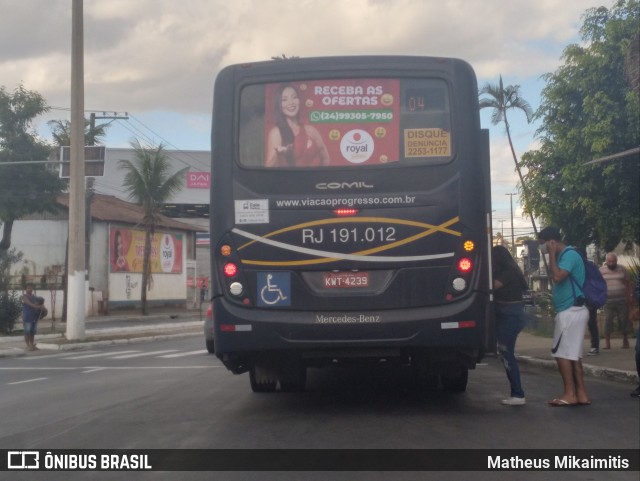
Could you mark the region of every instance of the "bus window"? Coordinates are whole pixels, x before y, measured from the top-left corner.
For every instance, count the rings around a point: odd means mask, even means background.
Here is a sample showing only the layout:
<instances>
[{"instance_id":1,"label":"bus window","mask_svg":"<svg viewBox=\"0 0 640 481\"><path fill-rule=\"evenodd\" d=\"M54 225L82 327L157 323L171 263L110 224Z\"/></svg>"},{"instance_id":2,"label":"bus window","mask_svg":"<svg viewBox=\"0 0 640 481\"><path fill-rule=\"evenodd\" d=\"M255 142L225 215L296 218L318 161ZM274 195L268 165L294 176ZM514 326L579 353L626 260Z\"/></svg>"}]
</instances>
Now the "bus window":
<instances>
[{"instance_id":1,"label":"bus window","mask_svg":"<svg viewBox=\"0 0 640 481\"><path fill-rule=\"evenodd\" d=\"M246 167L286 168L290 169L307 168L375 166L406 164L436 164L448 162L453 156L449 91L446 81L439 79L336 79L247 85L242 89L240 101L239 156L241 164Z\"/></svg>"}]
</instances>

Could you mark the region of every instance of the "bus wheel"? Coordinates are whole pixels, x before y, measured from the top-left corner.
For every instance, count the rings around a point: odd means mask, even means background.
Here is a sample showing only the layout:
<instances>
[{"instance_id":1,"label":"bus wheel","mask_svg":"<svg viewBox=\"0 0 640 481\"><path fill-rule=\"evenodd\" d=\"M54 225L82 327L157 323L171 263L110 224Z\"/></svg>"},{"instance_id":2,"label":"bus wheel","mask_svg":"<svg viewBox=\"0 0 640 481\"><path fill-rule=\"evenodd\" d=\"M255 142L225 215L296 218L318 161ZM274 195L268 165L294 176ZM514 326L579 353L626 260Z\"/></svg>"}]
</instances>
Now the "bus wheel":
<instances>
[{"instance_id":1,"label":"bus wheel","mask_svg":"<svg viewBox=\"0 0 640 481\"><path fill-rule=\"evenodd\" d=\"M450 392L455 392L460 393L466 391L468 380L468 369L465 368L453 374L442 375L441 379L442 383L444 389Z\"/></svg>"},{"instance_id":2,"label":"bus wheel","mask_svg":"<svg viewBox=\"0 0 640 481\"><path fill-rule=\"evenodd\" d=\"M305 390L307 369L303 366L294 366L293 368L287 369L281 374L280 381L281 391L286 392L300 392Z\"/></svg>"},{"instance_id":3,"label":"bus wheel","mask_svg":"<svg viewBox=\"0 0 640 481\"><path fill-rule=\"evenodd\" d=\"M277 379L272 370L258 365L259 366L252 366L249 372L251 388L253 392L259 393L274 392L277 385Z\"/></svg>"},{"instance_id":4,"label":"bus wheel","mask_svg":"<svg viewBox=\"0 0 640 481\"><path fill-rule=\"evenodd\" d=\"M415 378L417 383L418 389L422 394L428 394L437 392L439 382L438 375L429 373L430 374L422 374Z\"/></svg>"}]
</instances>

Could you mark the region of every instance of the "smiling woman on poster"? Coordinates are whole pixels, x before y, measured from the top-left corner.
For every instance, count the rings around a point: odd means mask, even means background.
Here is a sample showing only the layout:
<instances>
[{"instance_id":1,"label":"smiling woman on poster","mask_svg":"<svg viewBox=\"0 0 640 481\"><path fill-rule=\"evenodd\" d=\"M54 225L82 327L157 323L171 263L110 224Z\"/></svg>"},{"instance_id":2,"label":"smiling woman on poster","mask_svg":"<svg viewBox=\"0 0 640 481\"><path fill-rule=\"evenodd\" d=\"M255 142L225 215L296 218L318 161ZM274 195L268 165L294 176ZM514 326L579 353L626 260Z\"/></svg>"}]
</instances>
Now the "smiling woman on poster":
<instances>
[{"instance_id":1,"label":"smiling woman on poster","mask_svg":"<svg viewBox=\"0 0 640 481\"><path fill-rule=\"evenodd\" d=\"M315 127L302 123L300 119L301 98L298 91L292 84L284 84L276 91L274 114L275 126L268 132L265 160L265 167L286 167L290 166L305 167L312 167L329 165L330 159L325 145L320 134Z\"/></svg>"},{"instance_id":2,"label":"smiling woman on poster","mask_svg":"<svg viewBox=\"0 0 640 481\"><path fill-rule=\"evenodd\" d=\"M127 272L130 270L129 267L128 262L125 256L126 251L124 243L124 239L122 234L119 230L115 230L113 238L113 247L112 268L112 272Z\"/></svg>"}]
</instances>

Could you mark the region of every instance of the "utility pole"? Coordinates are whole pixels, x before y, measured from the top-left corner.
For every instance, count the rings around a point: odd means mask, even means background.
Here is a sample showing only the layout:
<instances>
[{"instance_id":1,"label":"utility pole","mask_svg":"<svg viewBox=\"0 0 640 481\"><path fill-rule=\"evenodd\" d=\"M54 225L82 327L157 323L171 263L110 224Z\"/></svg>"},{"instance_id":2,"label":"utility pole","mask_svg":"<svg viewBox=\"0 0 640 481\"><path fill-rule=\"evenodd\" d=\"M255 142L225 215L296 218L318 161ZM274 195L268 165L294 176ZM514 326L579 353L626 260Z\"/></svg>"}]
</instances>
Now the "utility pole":
<instances>
[{"instance_id":1,"label":"utility pole","mask_svg":"<svg viewBox=\"0 0 640 481\"><path fill-rule=\"evenodd\" d=\"M71 110L70 183L69 206L69 269L67 273L68 305L66 337L71 340L84 339L85 335L86 297L85 236L85 207L84 100L83 23L83 0L73 0L72 5Z\"/></svg>"},{"instance_id":2,"label":"utility pole","mask_svg":"<svg viewBox=\"0 0 640 481\"><path fill-rule=\"evenodd\" d=\"M507 193L506 195L510 196L511 216L511 231L512 251L512 255L515 259L516 255L515 237L514 235L513 214L513 196L518 194L516 193Z\"/></svg>"}]
</instances>

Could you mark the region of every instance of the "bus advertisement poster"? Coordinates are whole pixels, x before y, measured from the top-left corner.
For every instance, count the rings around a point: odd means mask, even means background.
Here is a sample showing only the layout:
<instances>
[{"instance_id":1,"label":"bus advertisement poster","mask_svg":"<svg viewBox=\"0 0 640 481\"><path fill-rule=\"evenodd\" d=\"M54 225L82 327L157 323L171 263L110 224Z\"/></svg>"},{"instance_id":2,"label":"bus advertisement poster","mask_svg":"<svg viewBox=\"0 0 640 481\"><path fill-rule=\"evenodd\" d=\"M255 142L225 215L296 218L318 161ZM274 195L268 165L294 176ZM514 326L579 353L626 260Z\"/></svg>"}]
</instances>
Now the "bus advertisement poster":
<instances>
[{"instance_id":1,"label":"bus advertisement poster","mask_svg":"<svg viewBox=\"0 0 640 481\"><path fill-rule=\"evenodd\" d=\"M399 161L400 85L398 79L341 79L283 83L265 85L265 151L269 157L268 139L277 129L284 148L292 149L293 166L304 167L319 165L313 157L314 153L322 147L314 144L323 143L329 157L329 165L369 165ZM283 132L287 129L292 129L293 141ZM316 141L318 133L321 140Z\"/></svg>"}]
</instances>

